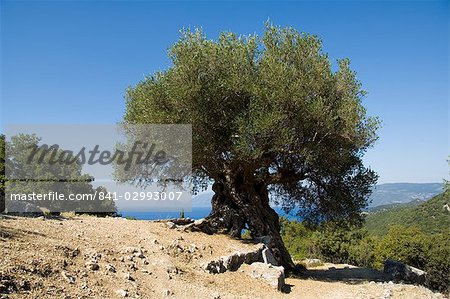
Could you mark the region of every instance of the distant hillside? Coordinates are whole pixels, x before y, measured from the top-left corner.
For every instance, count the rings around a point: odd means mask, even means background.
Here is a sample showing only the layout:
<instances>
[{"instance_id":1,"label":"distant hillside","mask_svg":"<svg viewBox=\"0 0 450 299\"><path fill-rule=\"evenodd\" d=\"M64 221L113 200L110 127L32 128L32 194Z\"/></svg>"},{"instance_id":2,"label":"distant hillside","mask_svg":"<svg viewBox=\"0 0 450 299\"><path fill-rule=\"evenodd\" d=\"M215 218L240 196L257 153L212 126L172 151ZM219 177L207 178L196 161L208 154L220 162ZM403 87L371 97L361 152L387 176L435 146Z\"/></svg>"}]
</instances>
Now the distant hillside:
<instances>
[{"instance_id":1,"label":"distant hillside","mask_svg":"<svg viewBox=\"0 0 450 299\"><path fill-rule=\"evenodd\" d=\"M421 201L425 201L442 192L443 183L390 183L384 184L376 185L372 194L370 198L369 208L384 205L407 203L417 200Z\"/></svg>"},{"instance_id":2,"label":"distant hillside","mask_svg":"<svg viewBox=\"0 0 450 299\"><path fill-rule=\"evenodd\" d=\"M366 218L366 226L370 233L381 235L386 233L391 225L400 224L406 226L415 226L427 233L450 233L450 191L447 192L440 194L425 202L418 205L416 204L403 205L380 208L371 210Z\"/></svg>"},{"instance_id":3,"label":"distant hillside","mask_svg":"<svg viewBox=\"0 0 450 299\"><path fill-rule=\"evenodd\" d=\"M419 199L415 199L415 200L405 203L397 203L382 205L377 206L369 208L368 211L369 213L373 213L378 212L385 211L393 208L400 207L417 206L425 202L426 200Z\"/></svg>"}]
</instances>

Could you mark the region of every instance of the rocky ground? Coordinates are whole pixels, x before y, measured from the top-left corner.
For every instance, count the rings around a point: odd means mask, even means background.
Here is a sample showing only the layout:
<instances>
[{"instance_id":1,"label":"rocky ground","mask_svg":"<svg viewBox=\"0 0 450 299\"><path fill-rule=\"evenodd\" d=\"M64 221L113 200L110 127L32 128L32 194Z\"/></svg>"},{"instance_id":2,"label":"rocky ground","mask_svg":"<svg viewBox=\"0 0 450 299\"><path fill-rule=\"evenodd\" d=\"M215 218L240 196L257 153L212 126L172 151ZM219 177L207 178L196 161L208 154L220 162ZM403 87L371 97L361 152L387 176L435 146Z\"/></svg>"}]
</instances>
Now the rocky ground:
<instances>
[{"instance_id":1,"label":"rocky ground","mask_svg":"<svg viewBox=\"0 0 450 299\"><path fill-rule=\"evenodd\" d=\"M223 235L210 236L202 233L185 231L165 223L111 218L77 217L69 219L56 219L9 217L0 217L0 298L212 298L385 298L444 298L423 287L387 282L381 273L373 270L357 268L347 265L336 265L328 264L310 269L297 277L287 277L282 293L268 282L264 274L257 273L266 266L257 264L251 265L244 264L235 271L212 274L205 270L205 265L237 252L253 252L262 245L232 239Z\"/></svg>"}]
</instances>

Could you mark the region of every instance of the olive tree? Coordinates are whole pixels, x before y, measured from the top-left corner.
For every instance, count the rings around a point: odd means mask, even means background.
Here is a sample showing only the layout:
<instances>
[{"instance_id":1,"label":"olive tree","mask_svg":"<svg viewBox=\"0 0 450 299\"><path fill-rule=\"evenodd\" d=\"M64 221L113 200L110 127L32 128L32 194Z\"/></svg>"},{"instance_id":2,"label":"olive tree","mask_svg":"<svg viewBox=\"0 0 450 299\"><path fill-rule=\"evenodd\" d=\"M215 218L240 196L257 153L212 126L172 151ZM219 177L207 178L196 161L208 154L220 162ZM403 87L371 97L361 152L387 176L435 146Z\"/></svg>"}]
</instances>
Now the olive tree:
<instances>
[{"instance_id":1,"label":"olive tree","mask_svg":"<svg viewBox=\"0 0 450 299\"><path fill-rule=\"evenodd\" d=\"M348 59L339 60L334 71L327 54L323 52L321 40L316 36L298 32L292 28L283 28L267 25L263 35L240 37L232 33L221 33L217 40L210 40L199 30L185 30L169 52L172 63L167 70L154 73L126 91L127 104L124 121L131 124L193 124L193 178L195 192L211 183L214 193L211 213L201 225L203 231L211 233L227 233L238 238L243 228L249 228L253 237L270 236L270 247L278 263L291 270L294 266L280 236L280 224L278 214L271 208L270 199L287 210L297 208L302 218L317 222L342 219L357 220L377 177L375 173L363 165L361 157L377 138L378 118L368 117L362 104L365 94L354 72L350 68Z\"/></svg>"}]
</instances>

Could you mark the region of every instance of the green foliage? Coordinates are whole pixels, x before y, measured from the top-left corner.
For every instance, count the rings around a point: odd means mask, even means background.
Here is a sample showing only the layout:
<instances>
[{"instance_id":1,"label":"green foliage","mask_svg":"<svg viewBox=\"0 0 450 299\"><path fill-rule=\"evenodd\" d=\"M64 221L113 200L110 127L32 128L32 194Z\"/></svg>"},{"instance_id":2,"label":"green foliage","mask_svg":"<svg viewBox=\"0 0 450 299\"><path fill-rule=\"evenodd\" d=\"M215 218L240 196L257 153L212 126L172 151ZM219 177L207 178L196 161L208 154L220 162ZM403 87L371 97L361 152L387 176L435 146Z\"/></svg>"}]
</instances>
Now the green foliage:
<instances>
[{"instance_id":1,"label":"green foliage","mask_svg":"<svg viewBox=\"0 0 450 299\"><path fill-rule=\"evenodd\" d=\"M416 227L405 227L400 225L392 226L389 231L380 241L377 246L378 259L379 258L381 262L389 258L403 262L409 265L424 269L426 262L426 253L428 250L428 246L425 234Z\"/></svg>"},{"instance_id":2,"label":"green foliage","mask_svg":"<svg viewBox=\"0 0 450 299\"><path fill-rule=\"evenodd\" d=\"M295 259L318 258L331 262L338 263L348 263L356 265L369 267L374 265L375 260L374 251L375 243L375 239L367 235L367 231L357 226L351 224L331 222L324 223L316 227L312 227L296 221L290 222L283 218L282 223L282 234L284 242L290 253Z\"/></svg>"},{"instance_id":3,"label":"green foliage","mask_svg":"<svg viewBox=\"0 0 450 299\"><path fill-rule=\"evenodd\" d=\"M372 266L374 261L373 250L374 243L372 239L367 236L367 231L357 226L341 223L325 223L319 227L319 229L312 234L312 245L316 252L319 252L322 259L336 263L348 263L360 266Z\"/></svg>"},{"instance_id":4,"label":"green foliage","mask_svg":"<svg viewBox=\"0 0 450 299\"><path fill-rule=\"evenodd\" d=\"M450 206L450 191L447 191L434 197L428 201L416 206L400 206L382 210L377 212L371 213L366 217L366 226L370 233L377 235L382 235L386 234L391 226L398 223L407 226L415 226L423 231L427 233L448 233L450 225L450 213L446 207L446 206Z\"/></svg>"},{"instance_id":5,"label":"green foliage","mask_svg":"<svg viewBox=\"0 0 450 299\"><path fill-rule=\"evenodd\" d=\"M185 215L184 210L183 208L180 212L180 218L185 218Z\"/></svg>"},{"instance_id":6,"label":"green foliage","mask_svg":"<svg viewBox=\"0 0 450 299\"><path fill-rule=\"evenodd\" d=\"M432 236L428 238L428 244L429 249L427 253L426 268L425 269L428 274L426 278L426 284L431 288L439 290L443 292L450 292L450 234L448 233L446 234L437 234Z\"/></svg>"},{"instance_id":7,"label":"green foliage","mask_svg":"<svg viewBox=\"0 0 450 299\"><path fill-rule=\"evenodd\" d=\"M285 218L280 218L281 226L281 233L285 245L291 255L293 259L298 260L310 258L317 257L319 253L314 248L311 243L311 235L313 234L313 230L309 228L303 223L294 221L290 222Z\"/></svg>"},{"instance_id":8,"label":"green foliage","mask_svg":"<svg viewBox=\"0 0 450 299\"><path fill-rule=\"evenodd\" d=\"M363 166L361 157L377 138L376 131L380 122L375 118L368 117L362 103L365 94L348 59L338 60L338 71L333 71L327 54L323 52L321 40L317 36L298 32L292 28L283 28L267 25L263 36L238 36L230 32L221 33L217 40L209 40L200 30L182 31L179 41L169 50L172 65L168 70L150 75L135 86L127 89L125 122L135 124L192 124L193 134L192 153L195 191L206 186L205 182L225 180L227 170L230 174L242 173L246 181L253 180L259 185L267 186L278 201L288 209L296 203L301 207L304 215L312 220L327 219L358 219L360 209L366 205L366 201L377 178L376 174Z\"/></svg>"},{"instance_id":9,"label":"green foliage","mask_svg":"<svg viewBox=\"0 0 450 299\"><path fill-rule=\"evenodd\" d=\"M367 229L342 223L325 223L316 227L310 227L302 223L282 220L282 236L291 255L297 259L318 258L324 261L336 263L346 263L364 267L376 268L381 270L386 259L394 259L423 270L427 272L426 285L430 288L444 292L448 292L450 288L450 234L448 230L444 233L434 234L428 234L415 227L407 227L400 225L392 226L386 235L379 237L368 234Z\"/></svg>"},{"instance_id":10,"label":"green foliage","mask_svg":"<svg viewBox=\"0 0 450 299\"><path fill-rule=\"evenodd\" d=\"M391 227L391 228L386 236L382 238L377 246L376 256L381 261L389 258L397 260L426 271L427 272L426 281L426 285L431 288L445 292L450 291L450 235L449 231L441 234L427 234L420 230L414 227L406 227L399 225Z\"/></svg>"}]
</instances>

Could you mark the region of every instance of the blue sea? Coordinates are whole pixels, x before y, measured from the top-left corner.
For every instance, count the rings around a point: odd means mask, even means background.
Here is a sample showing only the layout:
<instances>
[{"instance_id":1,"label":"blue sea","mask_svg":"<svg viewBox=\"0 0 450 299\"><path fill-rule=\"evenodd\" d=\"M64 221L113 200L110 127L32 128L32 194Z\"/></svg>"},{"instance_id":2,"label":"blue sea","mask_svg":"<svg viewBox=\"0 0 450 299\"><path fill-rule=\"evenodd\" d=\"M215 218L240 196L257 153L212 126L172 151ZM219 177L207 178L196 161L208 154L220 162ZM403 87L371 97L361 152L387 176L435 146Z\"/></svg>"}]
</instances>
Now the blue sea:
<instances>
[{"instance_id":1,"label":"blue sea","mask_svg":"<svg viewBox=\"0 0 450 299\"><path fill-rule=\"evenodd\" d=\"M123 218L127 217L131 217L142 220L152 220L167 219L171 219L180 217L180 212L130 212L122 211L121 214ZM184 217L194 219L199 219L204 218L210 214L211 208L209 207L192 207L192 212L184 212ZM275 211L281 216L287 217L290 221L296 219L294 213L287 214L280 208L275 208Z\"/></svg>"}]
</instances>

